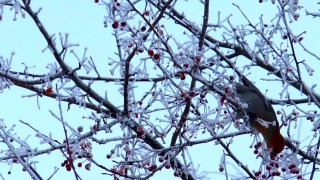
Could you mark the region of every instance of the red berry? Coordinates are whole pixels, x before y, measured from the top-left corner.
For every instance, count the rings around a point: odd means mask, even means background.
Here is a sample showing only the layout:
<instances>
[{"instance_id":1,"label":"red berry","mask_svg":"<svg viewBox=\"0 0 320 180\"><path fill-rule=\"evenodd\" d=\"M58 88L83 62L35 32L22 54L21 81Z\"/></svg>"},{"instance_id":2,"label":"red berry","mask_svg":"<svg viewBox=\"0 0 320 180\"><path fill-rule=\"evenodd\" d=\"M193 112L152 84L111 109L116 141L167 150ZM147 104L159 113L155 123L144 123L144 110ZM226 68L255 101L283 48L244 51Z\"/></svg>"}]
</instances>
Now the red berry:
<instances>
[{"instance_id":1,"label":"red berry","mask_svg":"<svg viewBox=\"0 0 320 180\"><path fill-rule=\"evenodd\" d=\"M82 168L82 163L80 161L77 166L80 168L81 166Z\"/></svg>"},{"instance_id":2,"label":"red berry","mask_svg":"<svg viewBox=\"0 0 320 180\"><path fill-rule=\"evenodd\" d=\"M119 27L119 22L115 21L112 25L113 28L115 29Z\"/></svg>"},{"instance_id":3,"label":"red berry","mask_svg":"<svg viewBox=\"0 0 320 180\"><path fill-rule=\"evenodd\" d=\"M82 132L83 130L83 126L80 126L77 128L78 132Z\"/></svg>"},{"instance_id":4,"label":"red berry","mask_svg":"<svg viewBox=\"0 0 320 180\"><path fill-rule=\"evenodd\" d=\"M154 53L153 59L156 60L156 61L160 59L160 56L157 52L155 55Z\"/></svg>"},{"instance_id":5,"label":"red berry","mask_svg":"<svg viewBox=\"0 0 320 180\"><path fill-rule=\"evenodd\" d=\"M154 170L158 169L157 168L157 165L155 164L153 164L149 167L152 168Z\"/></svg>"},{"instance_id":6,"label":"red berry","mask_svg":"<svg viewBox=\"0 0 320 180\"><path fill-rule=\"evenodd\" d=\"M91 165L90 163L89 163L85 165L85 169L89 171L90 171Z\"/></svg>"},{"instance_id":7,"label":"red berry","mask_svg":"<svg viewBox=\"0 0 320 180\"><path fill-rule=\"evenodd\" d=\"M180 73L180 78L181 80L185 80L186 77L184 73Z\"/></svg>"},{"instance_id":8,"label":"red berry","mask_svg":"<svg viewBox=\"0 0 320 180\"><path fill-rule=\"evenodd\" d=\"M298 169L294 169L294 174L299 174L299 170Z\"/></svg>"},{"instance_id":9,"label":"red berry","mask_svg":"<svg viewBox=\"0 0 320 180\"><path fill-rule=\"evenodd\" d=\"M86 158L91 159L93 155L89 153L88 152Z\"/></svg>"},{"instance_id":10,"label":"red berry","mask_svg":"<svg viewBox=\"0 0 320 180\"><path fill-rule=\"evenodd\" d=\"M131 151L129 150L126 151L126 156L129 156L131 153Z\"/></svg>"},{"instance_id":11,"label":"red berry","mask_svg":"<svg viewBox=\"0 0 320 180\"><path fill-rule=\"evenodd\" d=\"M223 167L219 167L219 172L223 172L224 170L224 168Z\"/></svg>"},{"instance_id":12,"label":"red berry","mask_svg":"<svg viewBox=\"0 0 320 180\"><path fill-rule=\"evenodd\" d=\"M150 12L149 14L149 11L145 11L144 14L144 16L149 16Z\"/></svg>"},{"instance_id":13,"label":"red berry","mask_svg":"<svg viewBox=\"0 0 320 180\"><path fill-rule=\"evenodd\" d=\"M266 168L266 170L270 171L272 167L269 165L267 165Z\"/></svg>"},{"instance_id":14,"label":"red berry","mask_svg":"<svg viewBox=\"0 0 320 180\"><path fill-rule=\"evenodd\" d=\"M160 156L158 159L158 160L160 163L164 162L165 158L164 160L164 157Z\"/></svg>"},{"instance_id":15,"label":"red berry","mask_svg":"<svg viewBox=\"0 0 320 180\"><path fill-rule=\"evenodd\" d=\"M194 97L195 96L195 92L194 91L190 91L189 94L190 97Z\"/></svg>"},{"instance_id":16,"label":"red berry","mask_svg":"<svg viewBox=\"0 0 320 180\"><path fill-rule=\"evenodd\" d=\"M201 57L197 56L196 55L195 60L198 64L199 63L201 59Z\"/></svg>"},{"instance_id":17,"label":"red berry","mask_svg":"<svg viewBox=\"0 0 320 180\"><path fill-rule=\"evenodd\" d=\"M145 26L142 26L140 30L143 32L147 29L146 28Z\"/></svg>"},{"instance_id":18,"label":"red berry","mask_svg":"<svg viewBox=\"0 0 320 180\"><path fill-rule=\"evenodd\" d=\"M262 147L262 142L258 142L257 145L258 147Z\"/></svg>"},{"instance_id":19,"label":"red berry","mask_svg":"<svg viewBox=\"0 0 320 180\"><path fill-rule=\"evenodd\" d=\"M112 155L110 154L109 154L105 157L108 159L110 159Z\"/></svg>"},{"instance_id":20,"label":"red berry","mask_svg":"<svg viewBox=\"0 0 320 180\"><path fill-rule=\"evenodd\" d=\"M165 168L168 169L170 169L171 166L168 162L166 165L165 163Z\"/></svg>"},{"instance_id":21,"label":"red berry","mask_svg":"<svg viewBox=\"0 0 320 180\"><path fill-rule=\"evenodd\" d=\"M99 0L94 0L95 3L99 3Z\"/></svg>"},{"instance_id":22,"label":"red berry","mask_svg":"<svg viewBox=\"0 0 320 180\"><path fill-rule=\"evenodd\" d=\"M148 55L151 56L155 55L154 54L154 51L150 49L148 51Z\"/></svg>"},{"instance_id":23,"label":"red berry","mask_svg":"<svg viewBox=\"0 0 320 180\"><path fill-rule=\"evenodd\" d=\"M137 129L138 136L139 135L141 135L145 133L144 129L142 127L138 126Z\"/></svg>"},{"instance_id":24,"label":"red berry","mask_svg":"<svg viewBox=\"0 0 320 180\"><path fill-rule=\"evenodd\" d=\"M288 165L290 166L288 167L290 170L295 168L297 166L294 164L290 164L292 165Z\"/></svg>"},{"instance_id":25,"label":"red berry","mask_svg":"<svg viewBox=\"0 0 320 180\"><path fill-rule=\"evenodd\" d=\"M45 94L48 95L54 94L53 93L53 92L52 88L47 88L49 89L45 90Z\"/></svg>"},{"instance_id":26,"label":"red berry","mask_svg":"<svg viewBox=\"0 0 320 180\"><path fill-rule=\"evenodd\" d=\"M180 177L180 175L179 171L175 171L174 174L175 177Z\"/></svg>"},{"instance_id":27,"label":"red berry","mask_svg":"<svg viewBox=\"0 0 320 180\"><path fill-rule=\"evenodd\" d=\"M225 93L230 93L231 92L230 88L226 87L228 88L225 88Z\"/></svg>"},{"instance_id":28,"label":"red berry","mask_svg":"<svg viewBox=\"0 0 320 180\"><path fill-rule=\"evenodd\" d=\"M145 50L143 48L139 48L138 51L140 53L141 53Z\"/></svg>"},{"instance_id":29,"label":"red berry","mask_svg":"<svg viewBox=\"0 0 320 180\"><path fill-rule=\"evenodd\" d=\"M223 95L222 97L221 95L220 103L223 104L226 98L227 97Z\"/></svg>"},{"instance_id":30,"label":"red berry","mask_svg":"<svg viewBox=\"0 0 320 180\"><path fill-rule=\"evenodd\" d=\"M119 24L123 27L127 26L126 25L126 22L122 22Z\"/></svg>"},{"instance_id":31,"label":"red berry","mask_svg":"<svg viewBox=\"0 0 320 180\"><path fill-rule=\"evenodd\" d=\"M67 171L71 171L71 164L67 163L69 164L65 164L67 165L65 166Z\"/></svg>"}]
</instances>

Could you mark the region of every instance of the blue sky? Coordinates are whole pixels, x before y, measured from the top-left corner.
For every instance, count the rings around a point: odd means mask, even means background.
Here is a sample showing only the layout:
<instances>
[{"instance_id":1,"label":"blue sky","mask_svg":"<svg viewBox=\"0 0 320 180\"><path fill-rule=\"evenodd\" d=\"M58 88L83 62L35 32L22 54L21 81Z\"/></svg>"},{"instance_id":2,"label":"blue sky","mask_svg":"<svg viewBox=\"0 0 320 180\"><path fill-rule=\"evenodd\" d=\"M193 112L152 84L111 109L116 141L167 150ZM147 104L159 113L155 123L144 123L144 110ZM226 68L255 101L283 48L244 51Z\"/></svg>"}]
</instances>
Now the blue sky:
<instances>
[{"instance_id":1,"label":"blue sky","mask_svg":"<svg viewBox=\"0 0 320 180\"><path fill-rule=\"evenodd\" d=\"M107 63L108 57L115 58L115 41L112 35L112 27L104 28L103 22L106 11L104 7L89 1L80 2L76 0L37 1L33 0L31 7L35 10L41 7L42 9L39 16L50 34L56 34L55 38L59 39L59 33L69 33L69 41L80 45L73 48L79 56L83 53L84 48L88 48L88 53L95 61L99 69L105 69L104 75L110 75ZM0 22L0 56L10 58L11 52L15 52L12 66L13 70L21 71L25 68L22 62L31 67L29 71L40 73L46 73L46 65L54 60L49 51L41 52L47 46L36 26L27 15L25 19L18 15L18 21L13 21L13 12L5 7L3 16ZM45 97L39 98L40 109L37 108L37 99L33 97L27 98L21 96L33 94L20 88L13 87L0 94L1 109L0 118L4 119L6 126L17 124L16 131L21 139L25 139L30 134L30 144L37 146L39 142L33 137L35 133L30 129L18 122L18 120L28 121L44 133L54 132L53 136L57 139L63 139L63 130L60 123L50 116L49 109L59 114L57 101L53 101ZM255 1L248 2L226 0L211 2L210 22L214 24L217 20L217 13L221 10L221 18L233 14L231 21L236 24L247 23L236 7L231 4L233 2L238 4L246 15L253 22L258 22L258 18L262 13L266 21L274 16L275 7L269 1L263 5ZM212 143L189 149L190 153L194 158L194 167L199 166L200 171L210 171L209 177L216 177L218 170L217 164L220 160L220 156L213 156L214 153L221 154L222 150ZM301 10L301 20L290 25L296 34L308 30L303 42L311 52L319 52L320 45L319 36L320 25L319 20L304 16L304 10ZM59 167L63 159L58 151L53 153L36 158L43 163L37 167L46 179L53 171L53 166ZM260 165L260 160L256 160L251 151L248 147L253 139L247 140L248 135L240 141L233 141L233 147L241 147L234 152L241 154L241 158L250 166ZM90 115L90 112L73 106L70 111L63 114L70 124L78 125L80 120L86 126L91 125L81 117ZM196 15L201 6L197 7L198 3L191 1L181 1L178 10L184 11L187 17L199 24L201 15ZM21 167L17 165L12 166L12 175L6 175L9 167L4 164L0 164L0 174L7 179L17 179L26 178L26 174L21 173ZM113 86L98 90L102 93L107 90L110 101L114 102L119 98L118 87ZM320 63L297 47L299 59L307 59L312 64L314 69L318 69ZM78 172L86 179L93 177L105 177L94 169L88 172L83 169ZM62 167L53 179L69 178L73 177L72 173L67 173ZM316 11L320 8L314 6L314 2L309 1L302 6L311 11ZM237 166L233 165L229 170L230 175L234 174L243 173ZM77 61L69 52L67 58L69 65L76 65ZM166 28L169 33L177 31L172 23L167 23ZM94 154L104 159L105 153L96 148ZM167 177L172 171L165 172L163 171L158 174L159 178ZM310 137L298 133L294 138L302 140ZM266 83L257 84L264 89L269 88ZM273 98L279 98L279 94L267 94ZM316 79L310 78L307 83L314 84ZM185 38L182 34L177 34L177 38ZM313 77L319 77L317 71ZM286 107L274 107L280 109ZM309 127L302 127L308 129Z\"/></svg>"}]
</instances>

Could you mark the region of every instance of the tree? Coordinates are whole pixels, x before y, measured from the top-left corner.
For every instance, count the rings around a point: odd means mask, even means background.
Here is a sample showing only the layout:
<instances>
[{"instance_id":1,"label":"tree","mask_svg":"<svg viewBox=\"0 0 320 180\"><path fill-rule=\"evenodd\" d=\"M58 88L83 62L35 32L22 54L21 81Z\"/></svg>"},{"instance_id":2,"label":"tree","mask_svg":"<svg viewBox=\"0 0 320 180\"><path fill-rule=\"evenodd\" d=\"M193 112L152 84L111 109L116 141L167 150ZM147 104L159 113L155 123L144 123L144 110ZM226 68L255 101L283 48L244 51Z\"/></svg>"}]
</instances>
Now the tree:
<instances>
[{"instance_id":1,"label":"tree","mask_svg":"<svg viewBox=\"0 0 320 180\"><path fill-rule=\"evenodd\" d=\"M87 174L98 174L116 179L148 179L168 175L186 179L201 179L217 176L240 178L264 179L276 177L301 179L306 178L313 179L320 163L318 156L320 119L317 110L320 106L317 84L316 65L320 59L315 39L319 38L318 26L319 14L312 9L317 4L313 2L301 2L297 0L259 1L238 5L226 0L223 5L210 0L190 1L118 0L102 1L96 0L86 7L77 1L64 2L62 11L74 11L82 7L81 14L73 14L80 22L74 25L74 34L58 30L53 32L47 27L62 28L58 14L47 14L54 6L40 9L42 5L30 0L1 0L0 24L9 23L3 29L13 24L32 25L32 38L40 38L39 42L44 49L29 51L38 43L28 43L24 50L17 47L25 40L20 38L12 55L0 54L0 82L2 114L7 116L0 121L1 162L21 168L34 179L55 178L59 173L79 180ZM236 95L235 86L243 77L247 77L266 97L273 104L286 144L285 149L274 158L270 158L270 152L263 139L249 123L245 111L247 104L240 102ZM95 39L101 50L83 48L77 39L72 38L78 32L82 38ZM103 20L101 33L88 34L86 29ZM1 34L0 43L9 45L9 37L15 39L15 34ZM86 20L81 19L90 16L89 8L101 12L99 17ZM5 106L11 107L18 93L22 96L14 106L19 108L8 111ZM2 165L2 169L8 168L9 176L0 171L0 175L10 177L18 171ZM18 124L13 124L15 112L24 113ZM19 53L29 52L29 57L20 57ZM24 112L23 108L32 108L32 112ZM19 33L30 30L19 27ZM44 173L43 166L53 171ZM58 161L45 162L52 157ZM215 161L196 161L201 158ZM51 19L47 23L41 19ZM49 125L54 120L55 126ZM230 15L229 10L237 16ZM218 12L217 7L224 9ZM90 54L98 51L98 55ZM72 17L67 15L64 20ZM14 22L9 22L13 16Z\"/></svg>"}]
</instances>

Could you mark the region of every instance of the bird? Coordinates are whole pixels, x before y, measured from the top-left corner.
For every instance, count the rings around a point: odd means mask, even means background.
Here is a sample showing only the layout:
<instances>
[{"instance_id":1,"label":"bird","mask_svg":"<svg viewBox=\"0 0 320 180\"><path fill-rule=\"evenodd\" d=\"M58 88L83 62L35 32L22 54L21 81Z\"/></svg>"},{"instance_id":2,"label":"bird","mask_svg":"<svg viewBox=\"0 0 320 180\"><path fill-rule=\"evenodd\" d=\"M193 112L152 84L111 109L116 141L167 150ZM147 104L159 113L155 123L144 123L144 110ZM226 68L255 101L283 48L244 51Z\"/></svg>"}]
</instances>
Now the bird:
<instances>
[{"instance_id":1,"label":"bird","mask_svg":"<svg viewBox=\"0 0 320 180\"><path fill-rule=\"evenodd\" d=\"M261 133L266 143L267 148L271 149L270 156L273 160L284 148L285 144L285 138L281 135L280 130L279 123L277 119L276 114L271 104L259 90L256 86L251 83L245 76L242 76L241 79L244 85L237 83L235 84L237 97L240 99L240 102L248 104L247 108L243 109L249 118L249 122L254 129Z\"/></svg>"}]
</instances>

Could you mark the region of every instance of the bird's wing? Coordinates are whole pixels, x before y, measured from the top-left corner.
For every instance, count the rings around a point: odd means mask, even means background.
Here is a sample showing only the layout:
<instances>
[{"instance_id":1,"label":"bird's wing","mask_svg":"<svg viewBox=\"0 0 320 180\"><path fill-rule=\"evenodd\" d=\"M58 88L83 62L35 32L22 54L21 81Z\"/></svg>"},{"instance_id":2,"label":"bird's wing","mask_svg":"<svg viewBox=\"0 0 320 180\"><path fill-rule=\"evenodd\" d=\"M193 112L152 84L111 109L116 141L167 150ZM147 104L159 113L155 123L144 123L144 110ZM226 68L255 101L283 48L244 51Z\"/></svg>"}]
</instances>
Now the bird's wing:
<instances>
[{"instance_id":1,"label":"bird's wing","mask_svg":"<svg viewBox=\"0 0 320 180\"><path fill-rule=\"evenodd\" d=\"M264 102L266 108L270 111L273 111L273 109L270 102L269 102L257 87L248 79L243 75L239 75L239 78L242 80L243 84L253 90L260 98L264 100L265 104Z\"/></svg>"}]
</instances>

